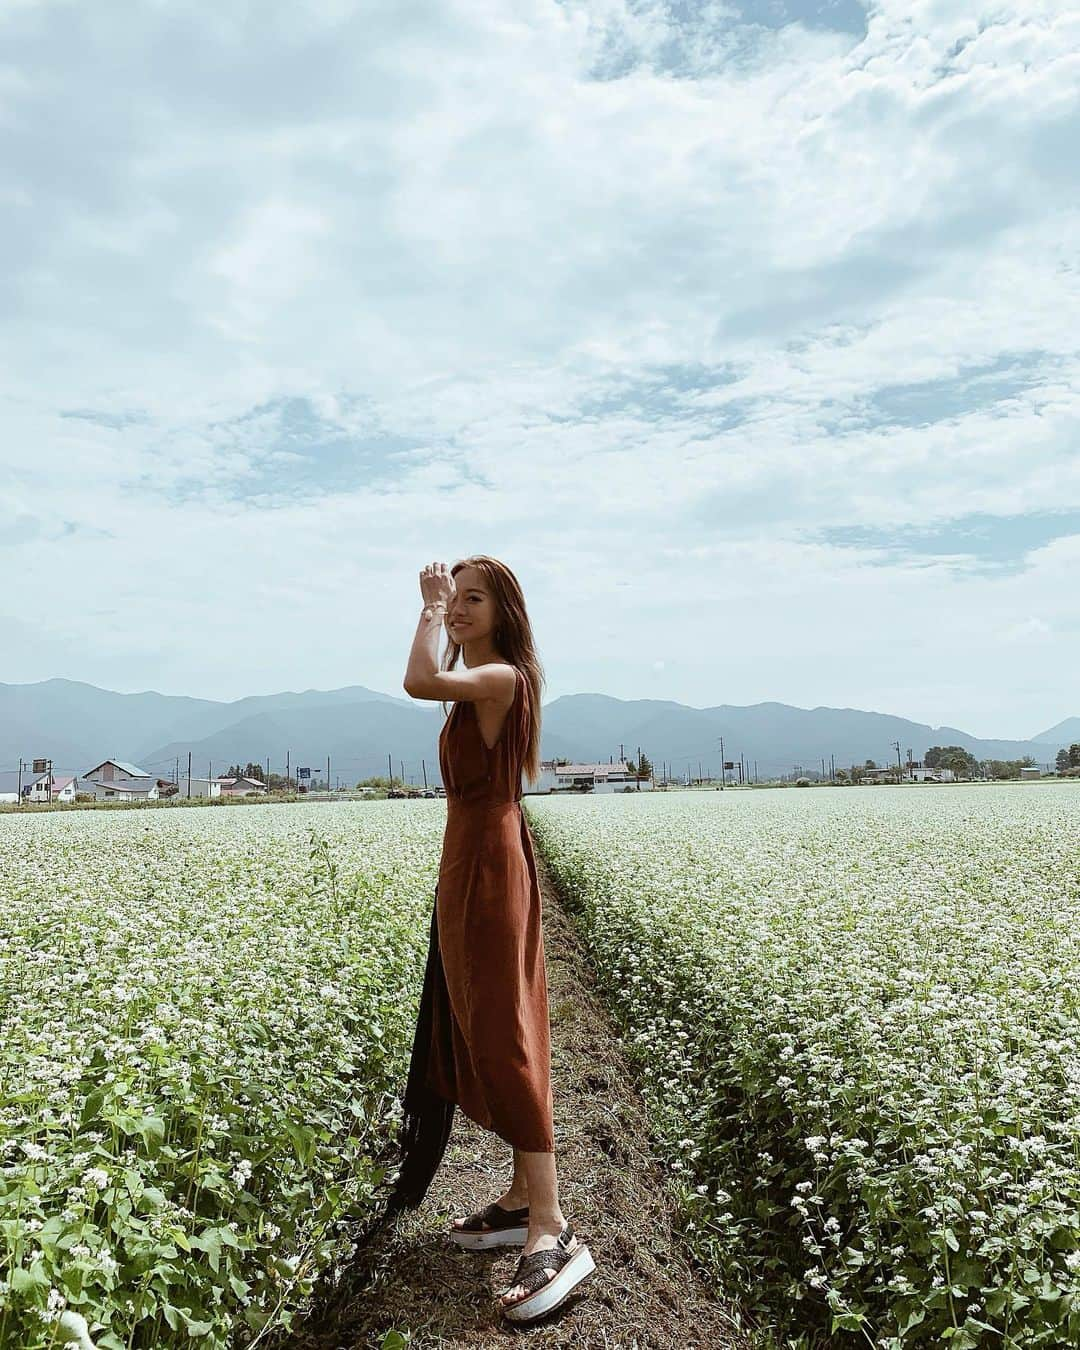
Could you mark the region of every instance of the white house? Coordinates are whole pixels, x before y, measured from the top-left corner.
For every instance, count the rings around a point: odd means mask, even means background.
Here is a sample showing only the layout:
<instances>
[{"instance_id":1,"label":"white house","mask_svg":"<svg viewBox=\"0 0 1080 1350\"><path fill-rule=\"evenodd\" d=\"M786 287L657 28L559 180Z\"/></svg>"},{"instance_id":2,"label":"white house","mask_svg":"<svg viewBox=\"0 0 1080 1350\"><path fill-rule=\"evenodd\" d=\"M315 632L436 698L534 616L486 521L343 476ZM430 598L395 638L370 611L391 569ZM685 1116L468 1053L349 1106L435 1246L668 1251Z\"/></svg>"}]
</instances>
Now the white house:
<instances>
[{"instance_id":1,"label":"white house","mask_svg":"<svg viewBox=\"0 0 1080 1350\"><path fill-rule=\"evenodd\" d=\"M941 766L934 768L927 768L921 764L912 764L906 771L905 775L908 781L931 782L951 782L955 780L955 771Z\"/></svg>"},{"instance_id":2,"label":"white house","mask_svg":"<svg viewBox=\"0 0 1080 1350\"><path fill-rule=\"evenodd\" d=\"M0 773L0 802L16 803L20 802L20 776L21 780L21 798L23 802L73 801L76 792L81 790L78 778L70 774L52 774L51 797L49 786L49 775L45 773L35 773L25 767L20 775L17 770Z\"/></svg>"},{"instance_id":3,"label":"white house","mask_svg":"<svg viewBox=\"0 0 1080 1350\"><path fill-rule=\"evenodd\" d=\"M221 796L221 785L218 779L192 776L190 780L190 791L188 777L182 773L179 780L177 797L204 798L216 798Z\"/></svg>"},{"instance_id":4,"label":"white house","mask_svg":"<svg viewBox=\"0 0 1080 1350\"><path fill-rule=\"evenodd\" d=\"M265 794L266 786L261 780L244 777L233 778L233 777L222 776L214 780L219 786L221 795L226 796L239 796Z\"/></svg>"},{"instance_id":5,"label":"white house","mask_svg":"<svg viewBox=\"0 0 1080 1350\"><path fill-rule=\"evenodd\" d=\"M599 795L640 790L636 777L623 763L584 763L556 764L552 761L541 761L541 770L537 779L523 782L523 791L532 794L568 793L575 792ZM651 791L655 785L650 777L641 781L640 791Z\"/></svg>"},{"instance_id":6,"label":"white house","mask_svg":"<svg viewBox=\"0 0 1080 1350\"><path fill-rule=\"evenodd\" d=\"M48 781L48 775L41 775L27 795L27 799L34 801L73 802L77 791L79 790L77 777L73 775L53 775L52 779L51 796Z\"/></svg>"}]
</instances>

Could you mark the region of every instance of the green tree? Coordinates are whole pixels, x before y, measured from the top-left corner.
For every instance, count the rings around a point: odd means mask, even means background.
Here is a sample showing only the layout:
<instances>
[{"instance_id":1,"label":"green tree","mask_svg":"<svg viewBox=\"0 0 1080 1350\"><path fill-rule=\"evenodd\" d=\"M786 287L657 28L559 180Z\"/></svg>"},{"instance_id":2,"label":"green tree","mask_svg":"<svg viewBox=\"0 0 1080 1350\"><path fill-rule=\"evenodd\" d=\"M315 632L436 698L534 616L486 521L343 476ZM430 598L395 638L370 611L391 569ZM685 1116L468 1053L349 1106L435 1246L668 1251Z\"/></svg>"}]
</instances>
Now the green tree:
<instances>
[{"instance_id":1,"label":"green tree","mask_svg":"<svg viewBox=\"0 0 1080 1350\"><path fill-rule=\"evenodd\" d=\"M1069 767L1080 767L1080 743L1072 743L1069 748Z\"/></svg>"},{"instance_id":2,"label":"green tree","mask_svg":"<svg viewBox=\"0 0 1080 1350\"><path fill-rule=\"evenodd\" d=\"M1057 752L1056 759L1056 769L1059 774L1070 767L1070 761L1069 750L1063 747Z\"/></svg>"}]
</instances>

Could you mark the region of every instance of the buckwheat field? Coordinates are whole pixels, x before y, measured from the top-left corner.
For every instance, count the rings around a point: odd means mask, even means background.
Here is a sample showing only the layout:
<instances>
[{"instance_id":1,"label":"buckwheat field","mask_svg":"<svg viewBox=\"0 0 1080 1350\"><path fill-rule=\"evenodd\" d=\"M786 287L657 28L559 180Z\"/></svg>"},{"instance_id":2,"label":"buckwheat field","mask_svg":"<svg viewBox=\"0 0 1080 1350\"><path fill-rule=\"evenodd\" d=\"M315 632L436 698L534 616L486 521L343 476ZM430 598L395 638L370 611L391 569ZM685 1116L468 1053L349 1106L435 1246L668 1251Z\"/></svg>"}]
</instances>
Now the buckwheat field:
<instances>
[{"instance_id":1,"label":"buckwheat field","mask_svg":"<svg viewBox=\"0 0 1080 1350\"><path fill-rule=\"evenodd\" d=\"M1080 1341L1080 795L1067 784L800 790L543 802L534 815L537 838L583 922L600 982L619 1017L683 1197L688 1234L701 1256L786 1334L783 1344L810 1344L831 1331L837 1343L883 1346L1064 1346Z\"/></svg>"},{"instance_id":2,"label":"buckwheat field","mask_svg":"<svg viewBox=\"0 0 1080 1350\"><path fill-rule=\"evenodd\" d=\"M649 1108L652 1129L695 1254L785 1346L1061 1346L1080 1342L1080 790L1068 783L526 798L530 828L575 919ZM11 816L0 827L0 1345L133 1347L250 1345L268 1324L286 1324L333 1253L337 1220L366 1217L394 1129L420 988L446 805L393 802Z\"/></svg>"},{"instance_id":3,"label":"buckwheat field","mask_svg":"<svg viewBox=\"0 0 1080 1350\"><path fill-rule=\"evenodd\" d=\"M368 1213L367 1199L382 1173L373 1160L392 1132L399 1076L411 1045L442 826L434 812L394 813L390 804L98 812L7 817L0 826L0 1346L31 1350L74 1342L116 1350L174 1344L219 1347L254 1336L273 1314L283 1322L329 1256L334 1220Z\"/></svg>"}]
</instances>

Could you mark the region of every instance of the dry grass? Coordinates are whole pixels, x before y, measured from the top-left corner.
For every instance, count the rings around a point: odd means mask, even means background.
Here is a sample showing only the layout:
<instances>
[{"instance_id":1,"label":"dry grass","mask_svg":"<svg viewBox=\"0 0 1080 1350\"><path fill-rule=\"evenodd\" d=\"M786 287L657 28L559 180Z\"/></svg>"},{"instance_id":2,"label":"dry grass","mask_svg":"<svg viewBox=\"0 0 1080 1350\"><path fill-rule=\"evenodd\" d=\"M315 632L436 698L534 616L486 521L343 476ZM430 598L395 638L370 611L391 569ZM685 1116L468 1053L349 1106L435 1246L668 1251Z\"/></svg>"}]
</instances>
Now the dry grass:
<instances>
[{"instance_id":1,"label":"dry grass","mask_svg":"<svg viewBox=\"0 0 1080 1350\"><path fill-rule=\"evenodd\" d=\"M531 1325L518 1327L501 1317L495 1293L509 1282L519 1249L468 1252L450 1243L446 1235L451 1215L470 1212L504 1192L512 1173L510 1149L497 1136L478 1127L458 1109L445 1158L422 1205L386 1227L325 1281L306 1320L289 1338L274 1339L279 1350L378 1350L387 1331L397 1329L415 1347L497 1347L523 1335L536 1347L617 1347L621 1350L671 1350L672 1346L712 1350L749 1350L749 1338L737 1328L736 1308L696 1274L673 1231L662 1168L651 1152L646 1113L616 1041L616 1028L591 987L589 972L570 919L557 899L542 858L537 859L542 888L551 1021L556 1152L562 1209L592 1253L598 1268L559 1309Z\"/></svg>"}]
</instances>

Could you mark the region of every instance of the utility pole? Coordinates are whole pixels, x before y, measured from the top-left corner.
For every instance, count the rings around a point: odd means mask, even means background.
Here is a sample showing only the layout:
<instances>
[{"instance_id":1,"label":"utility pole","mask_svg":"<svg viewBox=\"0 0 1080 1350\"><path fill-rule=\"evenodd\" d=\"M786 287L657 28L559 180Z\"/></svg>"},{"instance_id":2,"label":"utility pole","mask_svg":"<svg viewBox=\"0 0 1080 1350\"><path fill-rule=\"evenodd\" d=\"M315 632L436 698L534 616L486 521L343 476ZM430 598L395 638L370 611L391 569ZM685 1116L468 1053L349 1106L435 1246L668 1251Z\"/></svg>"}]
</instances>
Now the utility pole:
<instances>
[{"instance_id":1,"label":"utility pole","mask_svg":"<svg viewBox=\"0 0 1080 1350\"><path fill-rule=\"evenodd\" d=\"M191 794L191 767L192 753L189 749L188 755L187 774L187 796L190 800ZM210 791L210 787L208 782L208 795Z\"/></svg>"},{"instance_id":2,"label":"utility pole","mask_svg":"<svg viewBox=\"0 0 1080 1350\"><path fill-rule=\"evenodd\" d=\"M898 769L898 779L902 778L901 750L900 743L898 740L890 744L896 749Z\"/></svg>"},{"instance_id":3,"label":"utility pole","mask_svg":"<svg viewBox=\"0 0 1080 1350\"><path fill-rule=\"evenodd\" d=\"M725 758L723 736L720 737L721 759L721 791L724 790L726 779L726 770L724 766L726 762Z\"/></svg>"},{"instance_id":4,"label":"utility pole","mask_svg":"<svg viewBox=\"0 0 1080 1350\"><path fill-rule=\"evenodd\" d=\"M328 753L327 760L326 782L328 795L329 795L331 787L330 774L330 769L331 761L330 756Z\"/></svg>"},{"instance_id":5,"label":"utility pole","mask_svg":"<svg viewBox=\"0 0 1080 1350\"><path fill-rule=\"evenodd\" d=\"M390 753L388 753L388 783L391 788L392 786L392 780L393 776L392 771L392 762Z\"/></svg>"},{"instance_id":6,"label":"utility pole","mask_svg":"<svg viewBox=\"0 0 1080 1350\"><path fill-rule=\"evenodd\" d=\"M287 750L286 769L286 790L288 790L290 786L291 768L291 750Z\"/></svg>"},{"instance_id":7,"label":"utility pole","mask_svg":"<svg viewBox=\"0 0 1080 1350\"><path fill-rule=\"evenodd\" d=\"M266 763L266 786L269 791L270 763L270 758L271 757L267 756Z\"/></svg>"}]
</instances>

